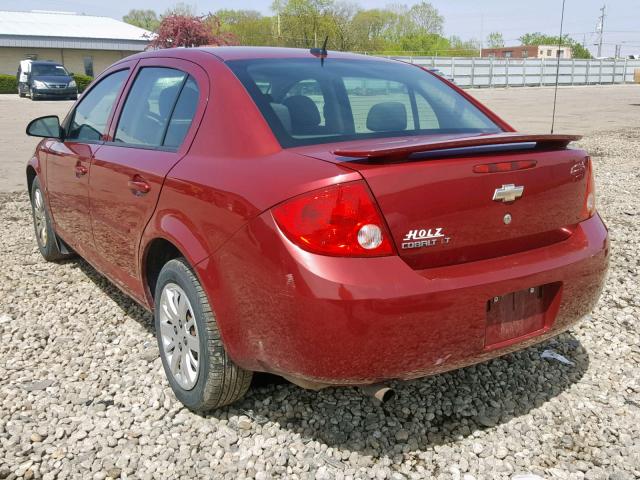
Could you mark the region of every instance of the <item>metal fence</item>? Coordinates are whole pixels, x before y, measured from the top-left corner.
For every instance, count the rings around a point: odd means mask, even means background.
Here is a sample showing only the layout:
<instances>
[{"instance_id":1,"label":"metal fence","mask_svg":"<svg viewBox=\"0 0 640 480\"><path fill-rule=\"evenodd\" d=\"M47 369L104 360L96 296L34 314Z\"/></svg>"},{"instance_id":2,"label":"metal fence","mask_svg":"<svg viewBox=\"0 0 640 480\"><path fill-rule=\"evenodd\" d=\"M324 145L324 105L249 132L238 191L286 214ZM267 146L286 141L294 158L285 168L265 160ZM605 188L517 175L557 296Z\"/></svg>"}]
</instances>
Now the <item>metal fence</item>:
<instances>
[{"instance_id":1,"label":"metal fence","mask_svg":"<svg viewBox=\"0 0 640 480\"><path fill-rule=\"evenodd\" d=\"M538 86L555 85L556 77L557 59L512 59L453 57L427 57L393 56L392 58L439 69L447 76L454 78L456 84L464 88ZM559 85L626 84L634 82L634 71L640 68L640 60L622 59L591 60L579 59L561 59L559 70Z\"/></svg>"}]
</instances>

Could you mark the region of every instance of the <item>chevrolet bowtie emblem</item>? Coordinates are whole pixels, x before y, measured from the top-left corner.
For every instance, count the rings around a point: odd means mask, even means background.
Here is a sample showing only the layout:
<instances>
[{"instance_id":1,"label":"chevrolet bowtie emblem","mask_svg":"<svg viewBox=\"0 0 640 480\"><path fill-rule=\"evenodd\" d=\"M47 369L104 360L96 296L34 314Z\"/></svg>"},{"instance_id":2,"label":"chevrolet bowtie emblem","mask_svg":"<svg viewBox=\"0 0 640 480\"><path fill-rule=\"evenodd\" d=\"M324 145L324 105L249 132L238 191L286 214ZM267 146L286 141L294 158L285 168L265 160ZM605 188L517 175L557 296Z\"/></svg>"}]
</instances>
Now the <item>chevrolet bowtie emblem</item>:
<instances>
[{"instance_id":1,"label":"chevrolet bowtie emblem","mask_svg":"<svg viewBox=\"0 0 640 480\"><path fill-rule=\"evenodd\" d=\"M523 195L524 186L517 186L513 184L504 184L499 188L494 191L493 198L494 201L501 201L505 203L512 202L519 198Z\"/></svg>"}]
</instances>

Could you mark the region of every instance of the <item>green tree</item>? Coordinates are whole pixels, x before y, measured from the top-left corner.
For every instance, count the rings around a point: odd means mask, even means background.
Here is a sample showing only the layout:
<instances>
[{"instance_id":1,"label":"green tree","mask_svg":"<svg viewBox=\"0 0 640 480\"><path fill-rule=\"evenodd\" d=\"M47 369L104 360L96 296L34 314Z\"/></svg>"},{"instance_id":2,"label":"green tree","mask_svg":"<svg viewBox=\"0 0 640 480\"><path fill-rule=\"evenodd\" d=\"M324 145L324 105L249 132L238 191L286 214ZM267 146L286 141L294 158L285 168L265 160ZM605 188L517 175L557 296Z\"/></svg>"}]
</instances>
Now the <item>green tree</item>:
<instances>
[{"instance_id":1,"label":"green tree","mask_svg":"<svg viewBox=\"0 0 640 480\"><path fill-rule=\"evenodd\" d=\"M522 45L559 45L572 47L572 57L577 58L590 59L592 56L588 49L587 49L581 44L567 35L563 35L562 40L557 36L551 36L538 32L530 33L522 35L519 39Z\"/></svg>"},{"instance_id":2,"label":"green tree","mask_svg":"<svg viewBox=\"0 0 640 480\"><path fill-rule=\"evenodd\" d=\"M439 14L438 10L429 3L423 1L412 6L408 11L408 15L413 29L419 30L421 33L436 34L441 36L443 32L444 21L444 17Z\"/></svg>"},{"instance_id":3,"label":"green tree","mask_svg":"<svg viewBox=\"0 0 640 480\"><path fill-rule=\"evenodd\" d=\"M426 55L430 56L443 55L449 55L451 45L447 39L437 34L429 33L414 33L405 36L400 39L400 50L410 52L416 55Z\"/></svg>"},{"instance_id":4,"label":"green tree","mask_svg":"<svg viewBox=\"0 0 640 480\"><path fill-rule=\"evenodd\" d=\"M344 1L338 1L329 6L327 13L330 20L331 32L330 31L331 45L341 51L352 50L358 45L358 32L353 28L354 20L360 9L355 4Z\"/></svg>"},{"instance_id":5,"label":"green tree","mask_svg":"<svg viewBox=\"0 0 640 480\"><path fill-rule=\"evenodd\" d=\"M219 44L239 43L245 45L280 45L307 48L321 45L325 37L329 37L328 48L341 50L395 54L406 52L418 55L464 56L475 55L478 48L475 41L463 40L458 37L445 38L443 34L444 18L430 2L422 1L412 6L397 4L381 9L364 9L349 0L274 0L271 6L274 16L266 16L255 10L222 9L211 15L201 18ZM196 17L192 5L183 2L168 10L162 17L172 16Z\"/></svg>"},{"instance_id":6,"label":"green tree","mask_svg":"<svg viewBox=\"0 0 640 480\"><path fill-rule=\"evenodd\" d=\"M384 49L387 42L385 33L388 29L390 25L390 17L386 10L376 9L364 10L359 11L355 14L351 23L351 29L355 37L355 45L354 50L364 52L379 51Z\"/></svg>"},{"instance_id":7,"label":"green tree","mask_svg":"<svg viewBox=\"0 0 640 480\"><path fill-rule=\"evenodd\" d=\"M330 20L328 17L329 6L332 4L332 0L288 0L274 2L272 9L277 12L279 12L281 25L282 35L287 45L302 47L312 47L321 45L325 35L329 34L330 28Z\"/></svg>"},{"instance_id":8,"label":"green tree","mask_svg":"<svg viewBox=\"0 0 640 480\"><path fill-rule=\"evenodd\" d=\"M220 22L220 27L222 31L229 32L235 35L239 44L244 45L256 45L260 46L267 45L274 45L276 40L272 26L272 18L262 15L260 12L252 10L238 10L224 9L216 12L216 15Z\"/></svg>"},{"instance_id":9,"label":"green tree","mask_svg":"<svg viewBox=\"0 0 640 480\"><path fill-rule=\"evenodd\" d=\"M456 36L452 36L449 38L450 48L446 55L451 56L464 56L468 57L477 55L479 51L479 42L472 40L463 40Z\"/></svg>"},{"instance_id":10,"label":"green tree","mask_svg":"<svg viewBox=\"0 0 640 480\"><path fill-rule=\"evenodd\" d=\"M503 35L499 32L493 32L488 35L487 40L487 44L488 48L500 48L505 46Z\"/></svg>"},{"instance_id":11,"label":"green tree","mask_svg":"<svg viewBox=\"0 0 640 480\"><path fill-rule=\"evenodd\" d=\"M162 17L174 15L175 16L196 17L196 9L194 5L183 2L178 2L172 7L166 10Z\"/></svg>"},{"instance_id":12,"label":"green tree","mask_svg":"<svg viewBox=\"0 0 640 480\"><path fill-rule=\"evenodd\" d=\"M124 22L131 24L150 31L155 32L158 28L160 21L155 11L152 10L132 9L123 18Z\"/></svg>"}]
</instances>

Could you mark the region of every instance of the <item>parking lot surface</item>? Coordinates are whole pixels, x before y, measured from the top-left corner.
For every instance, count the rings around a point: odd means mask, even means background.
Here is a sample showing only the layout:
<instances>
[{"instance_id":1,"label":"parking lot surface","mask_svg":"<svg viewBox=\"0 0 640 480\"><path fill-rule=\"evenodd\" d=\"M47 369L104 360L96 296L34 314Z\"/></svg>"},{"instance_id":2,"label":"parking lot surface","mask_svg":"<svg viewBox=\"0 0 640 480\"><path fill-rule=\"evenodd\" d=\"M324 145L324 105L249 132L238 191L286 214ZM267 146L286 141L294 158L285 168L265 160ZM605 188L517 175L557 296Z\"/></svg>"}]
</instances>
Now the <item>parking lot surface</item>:
<instances>
[{"instance_id":1,"label":"parking lot surface","mask_svg":"<svg viewBox=\"0 0 640 480\"><path fill-rule=\"evenodd\" d=\"M334 479L359 478L514 479L520 473L547 479L628 480L640 477L640 343L639 320L640 222L640 111L637 87L589 87L570 92L578 97L558 112L586 110L557 131L587 132L580 144L594 157L599 209L611 231L611 269L602 297L590 318L553 340L489 362L421 380L395 384L397 397L380 407L354 389L344 388L311 392L267 376L259 376L245 400L199 417L176 402L163 375L150 316L79 258L56 264L43 262L36 247L26 193L0 193L0 461L0 478L255 478ZM13 152L20 173L34 143L12 126L31 117L68 108L69 104L0 98L0 149ZM548 95L548 89L473 92L521 130L544 131L543 109L535 97ZM8 183L2 166L3 190L23 189L20 177ZM563 355L569 363L540 357L546 349ZM558 98L570 98L563 88Z\"/></svg>"}]
</instances>

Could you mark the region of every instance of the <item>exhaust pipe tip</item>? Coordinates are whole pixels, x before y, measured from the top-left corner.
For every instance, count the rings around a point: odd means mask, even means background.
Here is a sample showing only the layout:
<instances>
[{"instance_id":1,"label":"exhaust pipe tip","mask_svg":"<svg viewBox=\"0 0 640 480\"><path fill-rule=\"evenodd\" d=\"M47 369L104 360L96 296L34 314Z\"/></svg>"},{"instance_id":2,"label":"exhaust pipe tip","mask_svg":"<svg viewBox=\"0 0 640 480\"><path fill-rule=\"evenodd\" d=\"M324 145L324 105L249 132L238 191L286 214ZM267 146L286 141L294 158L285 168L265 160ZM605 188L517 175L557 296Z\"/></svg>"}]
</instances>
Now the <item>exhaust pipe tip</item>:
<instances>
[{"instance_id":1,"label":"exhaust pipe tip","mask_svg":"<svg viewBox=\"0 0 640 480\"><path fill-rule=\"evenodd\" d=\"M391 400L396 396L395 391L391 388L385 385L377 384L372 385L360 386L362 392L371 397L379 403L385 403Z\"/></svg>"}]
</instances>

